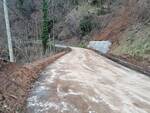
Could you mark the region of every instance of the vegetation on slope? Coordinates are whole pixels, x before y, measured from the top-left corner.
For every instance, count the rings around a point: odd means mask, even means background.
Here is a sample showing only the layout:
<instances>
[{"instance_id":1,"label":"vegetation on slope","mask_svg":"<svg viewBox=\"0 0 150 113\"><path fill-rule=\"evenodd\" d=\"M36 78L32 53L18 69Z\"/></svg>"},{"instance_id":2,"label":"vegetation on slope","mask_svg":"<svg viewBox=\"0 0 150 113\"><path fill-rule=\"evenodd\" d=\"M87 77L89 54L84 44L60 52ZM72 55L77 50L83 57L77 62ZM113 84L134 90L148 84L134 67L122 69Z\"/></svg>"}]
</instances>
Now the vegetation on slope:
<instances>
[{"instance_id":1,"label":"vegetation on slope","mask_svg":"<svg viewBox=\"0 0 150 113\"><path fill-rule=\"evenodd\" d=\"M124 55L128 55L142 60L143 59L148 59L150 62L150 31L149 33L150 29L150 27L148 24L147 26L143 26L142 28L141 25L139 31L137 27L137 26L133 28L128 29L123 35L119 42L119 46L118 46L112 50L112 53L118 55L122 56Z\"/></svg>"},{"instance_id":2,"label":"vegetation on slope","mask_svg":"<svg viewBox=\"0 0 150 113\"><path fill-rule=\"evenodd\" d=\"M46 48L47 50L49 36L48 25L48 20L49 22L48 15L48 1L47 0L43 0L43 5L42 9L43 13L43 25L41 39L42 37L43 54L47 53L46 52Z\"/></svg>"},{"instance_id":3,"label":"vegetation on slope","mask_svg":"<svg viewBox=\"0 0 150 113\"><path fill-rule=\"evenodd\" d=\"M112 47L110 51L111 54L122 57L126 57L129 59L133 59L137 61L135 62L145 62L142 64L147 64L150 60L150 32L149 34L150 28L150 4L149 0L142 1L132 0L125 0L121 6L120 10L115 11L115 15L109 23L98 35L97 35L93 37L97 40L111 40L113 43Z\"/></svg>"}]
</instances>

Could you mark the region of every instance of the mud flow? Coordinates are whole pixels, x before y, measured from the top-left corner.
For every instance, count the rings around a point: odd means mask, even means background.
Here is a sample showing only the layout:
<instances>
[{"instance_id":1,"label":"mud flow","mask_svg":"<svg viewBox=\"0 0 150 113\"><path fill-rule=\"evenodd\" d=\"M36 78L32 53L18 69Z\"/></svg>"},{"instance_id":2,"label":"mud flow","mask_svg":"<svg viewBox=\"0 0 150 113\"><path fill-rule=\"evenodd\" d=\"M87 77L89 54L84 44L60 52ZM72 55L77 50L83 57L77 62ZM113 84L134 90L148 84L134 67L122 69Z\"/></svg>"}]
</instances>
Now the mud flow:
<instances>
[{"instance_id":1,"label":"mud flow","mask_svg":"<svg viewBox=\"0 0 150 113\"><path fill-rule=\"evenodd\" d=\"M83 49L73 48L72 52L64 56L51 65L50 65L41 73L41 77L34 85L28 98L27 103L27 113L150 113L150 78L144 75L122 66L107 59L99 55L92 51Z\"/></svg>"}]
</instances>

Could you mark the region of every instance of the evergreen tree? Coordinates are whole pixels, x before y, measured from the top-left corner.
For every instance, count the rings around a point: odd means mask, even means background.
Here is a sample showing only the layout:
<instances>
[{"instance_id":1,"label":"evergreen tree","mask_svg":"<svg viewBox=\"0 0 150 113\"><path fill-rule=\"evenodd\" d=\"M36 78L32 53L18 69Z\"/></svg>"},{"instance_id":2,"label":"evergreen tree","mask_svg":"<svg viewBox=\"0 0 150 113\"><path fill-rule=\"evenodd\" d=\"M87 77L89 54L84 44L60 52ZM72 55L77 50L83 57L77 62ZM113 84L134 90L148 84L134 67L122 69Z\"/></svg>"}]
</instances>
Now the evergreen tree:
<instances>
[{"instance_id":1,"label":"evergreen tree","mask_svg":"<svg viewBox=\"0 0 150 113\"><path fill-rule=\"evenodd\" d=\"M43 15L43 22L42 35L41 34L43 48L43 54L45 54L48 46L49 32L49 25L48 12L48 1L47 0L43 0L43 9L42 7Z\"/></svg>"}]
</instances>

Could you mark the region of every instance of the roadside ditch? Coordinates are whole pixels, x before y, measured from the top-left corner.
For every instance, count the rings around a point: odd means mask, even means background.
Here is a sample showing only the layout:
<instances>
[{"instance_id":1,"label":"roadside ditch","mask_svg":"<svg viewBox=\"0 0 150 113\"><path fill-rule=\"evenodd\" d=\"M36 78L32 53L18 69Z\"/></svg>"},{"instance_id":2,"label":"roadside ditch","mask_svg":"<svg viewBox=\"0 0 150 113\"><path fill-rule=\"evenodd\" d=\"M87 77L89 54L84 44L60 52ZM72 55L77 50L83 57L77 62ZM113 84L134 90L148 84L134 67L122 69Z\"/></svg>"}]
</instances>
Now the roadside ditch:
<instances>
[{"instance_id":1,"label":"roadside ditch","mask_svg":"<svg viewBox=\"0 0 150 113\"><path fill-rule=\"evenodd\" d=\"M71 49L67 48L62 50L61 51L61 52L55 54L49 57L42 59L36 61L32 63L23 65L18 65L14 63L10 63L1 59L0 62L0 113L24 113L24 106L26 102L26 99L31 88L33 83L37 80L41 71L50 64L57 60L59 58L71 51Z\"/></svg>"}]
</instances>

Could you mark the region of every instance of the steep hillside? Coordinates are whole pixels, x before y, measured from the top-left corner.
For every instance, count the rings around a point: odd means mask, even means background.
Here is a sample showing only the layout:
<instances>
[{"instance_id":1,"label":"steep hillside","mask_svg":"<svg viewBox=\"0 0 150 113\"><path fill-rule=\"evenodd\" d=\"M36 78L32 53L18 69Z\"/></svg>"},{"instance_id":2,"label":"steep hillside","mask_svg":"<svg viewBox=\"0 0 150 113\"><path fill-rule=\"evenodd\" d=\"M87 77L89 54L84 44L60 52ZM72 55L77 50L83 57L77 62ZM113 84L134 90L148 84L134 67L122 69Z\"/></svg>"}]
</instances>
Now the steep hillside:
<instances>
[{"instance_id":1,"label":"steep hillside","mask_svg":"<svg viewBox=\"0 0 150 113\"><path fill-rule=\"evenodd\" d=\"M118 56L136 64L138 64L142 66L145 65L149 67L150 65L150 20L150 1L148 0L141 0L143 1L135 0L126 0L120 9L121 10L114 12L117 14L116 15L102 31L98 34L94 36L95 40L111 40L113 43L110 53L111 54Z\"/></svg>"},{"instance_id":2,"label":"steep hillside","mask_svg":"<svg viewBox=\"0 0 150 113\"><path fill-rule=\"evenodd\" d=\"M48 4L49 4L49 23L54 22L53 29L49 32L50 36L50 39L55 38L56 43L60 43L68 45L73 45L78 46L85 47L87 43L91 40L111 40L113 43L110 53L118 56L125 56L136 57L142 59L149 59L149 47L150 49L149 36L150 8L150 0L50 0ZM13 39L13 43L15 51L15 55L16 59L23 59L22 63L23 62L28 62L32 61L36 57L41 57L41 46L37 40L40 40L42 27L42 0L28 0L24 1L20 0L14 0L12 1L8 1L8 4L10 16L11 30ZM1 27L0 28L0 49L1 53L0 56L7 59L8 58L6 40L4 18L0 18ZM3 16L2 3L1 1L0 8Z\"/></svg>"},{"instance_id":3,"label":"steep hillside","mask_svg":"<svg viewBox=\"0 0 150 113\"><path fill-rule=\"evenodd\" d=\"M103 3L99 2L102 0L51 0L48 2L49 12L49 23L54 22L54 25L52 29L49 33L50 35L50 39L54 36L56 40L56 42L65 44L74 45L79 45L81 41L85 43L86 41L86 43L91 39L92 35L93 34L103 28L108 23L111 18L113 13L112 6L120 0L109 0L109 2L103 1ZM29 58L31 57L40 56L41 52L40 51L41 46L37 45L35 45L35 42L41 38L42 22L42 15L43 17L42 10L42 0L24 0L26 1L18 0L15 0L11 1L7 1L8 3L10 18L11 30L16 59L25 59L26 62L34 58ZM2 1L0 3L0 7L2 15L0 19L1 26L0 29L0 45L1 57L8 59L7 46L6 44L7 42L5 27L5 24L3 16L3 12ZM31 54L34 53L35 55ZM31 46L34 45L34 47Z\"/></svg>"},{"instance_id":4,"label":"steep hillside","mask_svg":"<svg viewBox=\"0 0 150 113\"><path fill-rule=\"evenodd\" d=\"M150 18L149 20L150 13L149 8L150 10L150 2L147 0L140 1L136 0L128 0L124 1L122 0L123 2L121 3L123 3L119 9L119 10L114 11L115 15L109 23L102 31L99 35L95 36L96 41L97 40L116 39L119 35L121 33L126 30L129 26L136 25L140 23L144 24L149 23Z\"/></svg>"},{"instance_id":5,"label":"steep hillside","mask_svg":"<svg viewBox=\"0 0 150 113\"><path fill-rule=\"evenodd\" d=\"M49 40L55 40L58 44L86 47L89 42L95 40L99 41L106 40L113 43L107 56L113 56L116 58L123 59L137 65L139 65L145 69L143 70L150 70L150 0L48 0L48 10L49 8L48 19L49 27L52 27L49 31ZM42 52L41 38L43 18L42 7L42 0L7 0L9 13L13 47L15 58L17 61L17 63L10 63L5 60L2 60L1 58L5 59L9 59L8 52L7 41L4 18L2 0L0 0L0 71L0 113L13 113L14 110L17 113L21 112L21 109L31 84L33 80L38 77L38 73L45 67L58 58L67 52L63 52L54 56L39 60L41 58L54 54L49 46L51 45L51 42L49 41L48 46L48 52L44 56ZM125 76L129 74L129 78L131 81L131 86L133 86L133 82L136 77L132 80L130 75L132 74L136 75L138 73L135 73L126 68L124 71L120 70L121 67L116 64L112 66L112 61L108 66L108 58L105 64L105 62L101 62L104 57L100 57L92 51L82 49L78 51L73 51L70 56L66 58L66 69L70 68L71 70L69 72L73 71L76 77L86 76L80 79L87 78L86 73L90 78L86 85L87 87L89 83L94 77L89 75L94 75L96 70L97 77L99 77L99 73L104 74L104 80L98 82L98 84L101 84L105 85L109 81L111 76L108 76L108 81L106 79L106 73L111 74L112 73L115 78L114 80L118 80L117 76L120 75L123 77L122 80L125 79L125 85L128 80ZM64 67L65 63L64 61L60 63L63 69L59 68L59 67L60 65L53 67L58 69L58 73L51 73L57 75L60 72L61 76L66 74ZM31 62L36 59L38 59L38 61L34 63L22 66L17 64L26 64L27 62ZM141 107L141 102L139 101L140 105L135 103L131 103L138 107ZM71 58L75 60L69 64L68 62ZM142 90L142 82L138 78L140 85ZM147 109L146 107L142 105L142 109L143 108ZM113 82L117 84L121 81ZM124 104L128 105L128 100L125 104L123 100ZM127 73L128 70L133 73ZM96 84L93 82L93 88ZM76 70L72 69L77 66ZM129 106L129 110L132 110L131 107ZM125 71L125 75L121 74ZM100 64L103 63L104 67ZM117 74L114 70L118 71ZM115 92L118 93L119 89ZM87 56L87 62L85 60ZM84 65L80 65L81 62ZM149 90L146 88L143 90ZM134 90L131 88L132 92ZM101 91L99 97L101 96ZM98 79L94 79L97 81Z\"/></svg>"},{"instance_id":6,"label":"steep hillside","mask_svg":"<svg viewBox=\"0 0 150 113\"><path fill-rule=\"evenodd\" d=\"M64 29L69 29L69 33L74 36L78 36L80 35L79 31L80 31L79 25L81 20L86 16L91 16L93 20L97 22L98 24L102 24L100 21L104 20L108 21L110 17L109 16L113 13L114 9L115 9L114 6L118 6L121 2L118 0L107 0L110 1L104 0L101 4L100 0L52 0L48 2L49 6L49 20L53 19L56 21L55 24L55 32L58 33L58 38L60 33L66 30ZM11 1L8 1L8 4L7 4L9 12L12 35L16 41L19 38L26 39L35 38L39 37L41 28L42 18L43 14L42 13L42 0L28 0L24 1L20 0L15 0ZM2 17L0 21L2 24L0 37L5 37L5 29L4 18ZM3 16L3 11L2 0L0 3L0 7L2 16ZM99 25L100 27L105 25ZM71 30L70 27L74 27ZM109 17L107 20L106 19L106 17ZM105 22L102 23L104 24Z\"/></svg>"}]
</instances>

